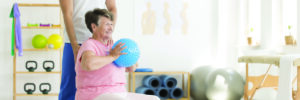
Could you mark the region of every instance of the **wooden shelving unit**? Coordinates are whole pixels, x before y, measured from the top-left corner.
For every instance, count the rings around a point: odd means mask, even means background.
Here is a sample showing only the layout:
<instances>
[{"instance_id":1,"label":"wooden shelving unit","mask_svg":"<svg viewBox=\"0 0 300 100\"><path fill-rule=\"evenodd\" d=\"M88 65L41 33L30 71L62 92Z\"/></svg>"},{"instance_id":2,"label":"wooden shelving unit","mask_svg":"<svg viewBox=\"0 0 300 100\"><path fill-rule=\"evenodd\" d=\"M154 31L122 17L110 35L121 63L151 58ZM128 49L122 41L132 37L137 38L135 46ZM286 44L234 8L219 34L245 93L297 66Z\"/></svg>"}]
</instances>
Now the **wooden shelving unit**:
<instances>
[{"instance_id":1,"label":"wooden shelving unit","mask_svg":"<svg viewBox=\"0 0 300 100\"><path fill-rule=\"evenodd\" d=\"M58 4L32 4L22 3L17 4L20 6L18 7L60 7L60 5Z\"/></svg>"},{"instance_id":2,"label":"wooden shelving unit","mask_svg":"<svg viewBox=\"0 0 300 100\"><path fill-rule=\"evenodd\" d=\"M60 29L62 27L45 27L31 26L22 26L22 29Z\"/></svg>"},{"instance_id":3,"label":"wooden shelving unit","mask_svg":"<svg viewBox=\"0 0 300 100\"><path fill-rule=\"evenodd\" d=\"M31 94L31 95L26 94L22 93L24 94L16 94L16 96L58 96L58 93L54 93L46 94L47 95L39 93L35 94Z\"/></svg>"},{"instance_id":4,"label":"wooden shelving unit","mask_svg":"<svg viewBox=\"0 0 300 100\"><path fill-rule=\"evenodd\" d=\"M62 62L62 56L63 46L59 49L50 49L46 48L42 49L23 49L24 52L28 51L39 52L55 51L59 51L59 59L60 63L59 64L60 70L58 71L47 72L45 71L32 72L24 71L16 71L17 63L16 65L17 61L16 60L17 56L16 52L19 50L15 48L15 53L13 59L13 100L16 100L16 97L19 96L58 96L58 93L54 93L44 94L35 92L34 94L18 93L16 91L16 78L17 74L33 74L31 75L40 74L58 74L59 76L59 78L61 78ZM63 26L62 28L63 22L62 17L62 13L63 12L59 11L60 15L59 16L60 27L38 27L26 26L22 26L22 30L25 29L48 29L46 30L58 29L60 30L59 34L63 39ZM20 3L17 5L21 8L22 7L60 7L60 5L58 4L30 4ZM38 87L37 90L35 91L38 91ZM14 20L16 20L15 18ZM24 35L26 35L25 33Z\"/></svg>"},{"instance_id":5,"label":"wooden shelving unit","mask_svg":"<svg viewBox=\"0 0 300 100\"><path fill-rule=\"evenodd\" d=\"M16 72L16 74L60 74L62 72L58 71L60 72Z\"/></svg>"},{"instance_id":6,"label":"wooden shelving unit","mask_svg":"<svg viewBox=\"0 0 300 100\"><path fill-rule=\"evenodd\" d=\"M181 75L182 79L182 87L183 91L186 91L187 93L187 95L180 99L175 99L178 100L190 100L190 73L188 72L130 72L128 76L128 81L129 79L128 84L130 85L128 85L130 93L131 92L135 92L136 82L136 76L139 75ZM176 100L174 99L166 99L169 100ZM185 83L187 86L187 88L185 88ZM184 81L186 80L187 82Z\"/></svg>"}]
</instances>

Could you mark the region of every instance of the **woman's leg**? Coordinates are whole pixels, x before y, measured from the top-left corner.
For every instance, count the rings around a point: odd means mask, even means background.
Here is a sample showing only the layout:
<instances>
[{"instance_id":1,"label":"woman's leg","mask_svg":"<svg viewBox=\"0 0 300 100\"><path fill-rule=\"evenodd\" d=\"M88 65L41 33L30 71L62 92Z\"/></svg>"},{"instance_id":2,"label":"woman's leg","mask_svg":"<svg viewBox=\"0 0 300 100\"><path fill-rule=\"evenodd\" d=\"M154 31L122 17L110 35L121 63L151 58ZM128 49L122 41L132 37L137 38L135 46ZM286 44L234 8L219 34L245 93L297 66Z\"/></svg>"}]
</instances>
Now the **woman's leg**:
<instances>
[{"instance_id":1,"label":"woman's leg","mask_svg":"<svg viewBox=\"0 0 300 100\"><path fill-rule=\"evenodd\" d=\"M136 93L132 93L128 92L129 93L111 93L103 94L95 98L94 100L160 100L157 96L151 95L140 94Z\"/></svg>"},{"instance_id":2,"label":"woman's leg","mask_svg":"<svg viewBox=\"0 0 300 100\"><path fill-rule=\"evenodd\" d=\"M95 98L94 100L130 100L132 99L128 99L126 98L127 94L128 93L105 93L107 94L103 94Z\"/></svg>"}]
</instances>

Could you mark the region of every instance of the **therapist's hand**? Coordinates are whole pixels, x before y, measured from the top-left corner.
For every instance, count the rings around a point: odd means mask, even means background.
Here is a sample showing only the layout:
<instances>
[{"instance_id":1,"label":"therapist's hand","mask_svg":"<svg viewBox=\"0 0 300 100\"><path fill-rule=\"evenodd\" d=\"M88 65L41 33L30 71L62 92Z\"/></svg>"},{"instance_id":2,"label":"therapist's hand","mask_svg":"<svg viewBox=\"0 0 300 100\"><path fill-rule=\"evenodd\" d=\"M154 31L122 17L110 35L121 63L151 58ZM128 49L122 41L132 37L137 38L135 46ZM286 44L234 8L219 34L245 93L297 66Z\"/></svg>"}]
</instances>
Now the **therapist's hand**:
<instances>
[{"instance_id":1,"label":"therapist's hand","mask_svg":"<svg viewBox=\"0 0 300 100\"><path fill-rule=\"evenodd\" d=\"M74 45L72 45L73 52L74 56L74 61L76 64L77 56L78 52L80 48L80 45L76 44Z\"/></svg>"}]
</instances>

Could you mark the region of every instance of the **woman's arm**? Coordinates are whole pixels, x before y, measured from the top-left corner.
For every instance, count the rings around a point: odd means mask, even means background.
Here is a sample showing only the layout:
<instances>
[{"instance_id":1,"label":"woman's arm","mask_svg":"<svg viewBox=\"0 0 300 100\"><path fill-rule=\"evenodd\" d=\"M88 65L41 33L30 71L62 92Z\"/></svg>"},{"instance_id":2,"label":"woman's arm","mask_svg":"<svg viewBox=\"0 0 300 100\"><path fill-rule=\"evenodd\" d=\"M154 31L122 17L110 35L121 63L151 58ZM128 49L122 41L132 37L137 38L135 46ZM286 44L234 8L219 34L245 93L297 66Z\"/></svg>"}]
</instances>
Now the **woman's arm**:
<instances>
[{"instance_id":1,"label":"woman's arm","mask_svg":"<svg viewBox=\"0 0 300 100\"><path fill-rule=\"evenodd\" d=\"M117 15L117 9L116 5L115 0L106 0L106 4L108 11L111 11L109 12L113 13L114 18L113 23L115 25L116 25Z\"/></svg>"},{"instance_id":2,"label":"woman's arm","mask_svg":"<svg viewBox=\"0 0 300 100\"><path fill-rule=\"evenodd\" d=\"M66 28L66 32L67 30L68 37L72 46L75 62L76 60L78 51L80 47L77 42L76 37L74 30L73 21L72 22L73 10L73 0L60 0L60 5L63 15L64 21Z\"/></svg>"},{"instance_id":3,"label":"woman's arm","mask_svg":"<svg viewBox=\"0 0 300 100\"><path fill-rule=\"evenodd\" d=\"M94 52L90 51L85 51L82 56L81 61L81 66L83 70L89 71L96 70L103 67L103 66L111 63L116 59L112 56L96 56Z\"/></svg>"},{"instance_id":4,"label":"woman's arm","mask_svg":"<svg viewBox=\"0 0 300 100\"><path fill-rule=\"evenodd\" d=\"M84 51L81 57L81 66L83 70L90 71L96 70L103 67L104 66L111 63L115 60L121 55L125 54L127 53L122 53L120 52L126 48L126 46L122 48L122 45L123 47L124 43L119 43L115 48L110 50L110 54L107 56L98 56L92 51Z\"/></svg>"}]
</instances>

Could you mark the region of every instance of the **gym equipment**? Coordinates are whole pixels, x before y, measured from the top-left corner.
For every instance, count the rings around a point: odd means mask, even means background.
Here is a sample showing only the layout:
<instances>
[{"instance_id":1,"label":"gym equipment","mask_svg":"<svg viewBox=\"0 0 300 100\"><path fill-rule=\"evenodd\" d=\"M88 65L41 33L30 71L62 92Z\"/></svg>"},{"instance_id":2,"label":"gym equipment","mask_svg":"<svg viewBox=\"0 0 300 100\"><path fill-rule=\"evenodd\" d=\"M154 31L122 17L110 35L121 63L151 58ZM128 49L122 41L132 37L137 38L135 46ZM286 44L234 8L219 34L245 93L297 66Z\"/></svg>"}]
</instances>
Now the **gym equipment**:
<instances>
[{"instance_id":1,"label":"gym equipment","mask_svg":"<svg viewBox=\"0 0 300 100\"><path fill-rule=\"evenodd\" d=\"M180 88L173 88L171 89L170 90L170 98L177 99L179 99L183 97L184 93L182 89Z\"/></svg>"},{"instance_id":2,"label":"gym equipment","mask_svg":"<svg viewBox=\"0 0 300 100\"><path fill-rule=\"evenodd\" d=\"M50 27L52 25L50 24L40 24L40 27Z\"/></svg>"},{"instance_id":3,"label":"gym equipment","mask_svg":"<svg viewBox=\"0 0 300 100\"><path fill-rule=\"evenodd\" d=\"M33 94L33 93L36 89L36 87L34 83L25 83L24 86L24 91L28 94ZM28 89L29 86L33 86L33 89Z\"/></svg>"},{"instance_id":4,"label":"gym equipment","mask_svg":"<svg viewBox=\"0 0 300 100\"><path fill-rule=\"evenodd\" d=\"M43 62L43 68L47 71L45 72L50 72L54 69L55 65L54 61L48 60L47 60ZM46 66L47 63L51 63L52 66Z\"/></svg>"},{"instance_id":5,"label":"gym equipment","mask_svg":"<svg viewBox=\"0 0 300 100\"><path fill-rule=\"evenodd\" d=\"M158 76L150 75L148 75L144 77L142 82L145 87L147 87L155 89L159 88L161 85L161 81Z\"/></svg>"},{"instance_id":6,"label":"gym equipment","mask_svg":"<svg viewBox=\"0 0 300 100\"><path fill-rule=\"evenodd\" d=\"M39 86L39 88L43 95L44 94L48 94L51 90L51 84L49 83L41 83ZM43 87L46 87L44 86L48 86L48 88L43 89Z\"/></svg>"},{"instance_id":7,"label":"gym equipment","mask_svg":"<svg viewBox=\"0 0 300 100\"><path fill-rule=\"evenodd\" d=\"M144 92L137 92L140 91L141 87L148 88L152 90L155 90L155 95L159 97L160 97L161 100L190 100L190 84L191 86L189 79L190 81L190 73L188 72L131 72L133 73L129 73L129 77L128 78L129 82L128 86L129 92L133 92L142 93ZM168 88L162 85L163 83L163 79L162 81L160 77L166 77L166 76L170 77L174 75L176 75L176 76L172 77L176 79L178 84L175 85L174 83L174 86L176 87L172 88ZM173 92L173 94L172 98L176 98L175 99L171 99L170 92ZM170 78L165 78L165 80L168 80ZM174 88L178 88L181 88L177 89L174 90ZM195 100L200 100L198 99L192 99ZM167 89L167 91L163 91L166 89ZM182 93L182 97L181 94L181 93L182 91ZM176 85L177 85L179 86L177 87ZM180 93L180 90L182 90ZM168 95L168 97L165 96ZM136 77L139 76L141 77ZM167 83L169 82L164 82ZM168 92L167 94L165 93ZM151 86L152 84L152 88Z\"/></svg>"},{"instance_id":8,"label":"gym equipment","mask_svg":"<svg viewBox=\"0 0 300 100\"><path fill-rule=\"evenodd\" d=\"M169 90L168 89L164 87L160 87L160 89L159 87L155 93L155 95L159 97L161 99L168 99L169 97Z\"/></svg>"},{"instance_id":9,"label":"gym equipment","mask_svg":"<svg viewBox=\"0 0 300 100\"><path fill-rule=\"evenodd\" d=\"M30 27L38 27L40 25L38 24L33 24L27 23L27 26Z\"/></svg>"},{"instance_id":10,"label":"gym equipment","mask_svg":"<svg viewBox=\"0 0 300 100\"><path fill-rule=\"evenodd\" d=\"M36 61L26 61L25 67L29 72L33 72L37 69L37 65L38 66ZM29 63L34 63L34 66L29 66Z\"/></svg>"},{"instance_id":11,"label":"gym equipment","mask_svg":"<svg viewBox=\"0 0 300 100\"><path fill-rule=\"evenodd\" d=\"M206 79L207 93L206 92L207 97L211 100L215 100L221 98L223 98L223 100L240 100L241 98L244 94L244 85L245 83L242 77L239 73L234 70L230 69L220 68L222 69L217 69L209 74Z\"/></svg>"},{"instance_id":12,"label":"gym equipment","mask_svg":"<svg viewBox=\"0 0 300 100\"><path fill-rule=\"evenodd\" d=\"M135 72L152 72L154 71L150 68L136 68Z\"/></svg>"},{"instance_id":13,"label":"gym equipment","mask_svg":"<svg viewBox=\"0 0 300 100\"><path fill-rule=\"evenodd\" d=\"M142 86L140 87L138 87L135 92L138 93L150 95L155 95L155 90L154 89Z\"/></svg>"},{"instance_id":14,"label":"gym equipment","mask_svg":"<svg viewBox=\"0 0 300 100\"><path fill-rule=\"evenodd\" d=\"M37 49L44 48L45 48L47 44L47 38L44 36L40 34L36 35L35 35L32 40L32 46L35 48L39 48Z\"/></svg>"},{"instance_id":15,"label":"gym equipment","mask_svg":"<svg viewBox=\"0 0 300 100\"><path fill-rule=\"evenodd\" d=\"M48 44L49 46L48 47L54 47L52 48L50 49L57 49L61 47L63 43L62 37L58 34L52 34L48 39ZM51 46L49 45L53 45L54 46Z\"/></svg>"},{"instance_id":16,"label":"gym equipment","mask_svg":"<svg viewBox=\"0 0 300 100\"><path fill-rule=\"evenodd\" d=\"M119 58L114 61L114 65L115 64L119 67L129 67L135 64L138 60L140 56L140 51L137 44L136 43L136 42L130 39L126 38L118 40L115 44L114 44L112 48L116 48L114 47L121 42L122 43L124 43L124 45L123 47L126 47L124 46L128 47L120 52L124 53L128 53L127 54L119 56Z\"/></svg>"},{"instance_id":17,"label":"gym equipment","mask_svg":"<svg viewBox=\"0 0 300 100\"><path fill-rule=\"evenodd\" d=\"M48 44L48 48L53 49L54 47L54 45L52 44Z\"/></svg>"},{"instance_id":18,"label":"gym equipment","mask_svg":"<svg viewBox=\"0 0 300 100\"><path fill-rule=\"evenodd\" d=\"M207 65L206 66L202 66L198 67L192 71L191 76L191 86L190 90L191 96L194 100L208 100L207 95L206 97L207 86L205 82L207 78L208 74L214 70L216 70L212 67Z\"/></svg>"},{"instance_id":19,"label":"gym equipment","mask_svg":"<svg viewBox=\"0 0 300 100\"><path fill-rule=\"evenodd\" d=\"M168 89L173 88L175 88L177 84L177 80L173 77L165 75L160 75L159 78L161 79L162 83L162 87L164 87Z\"/></svg>"}]
</instances>

